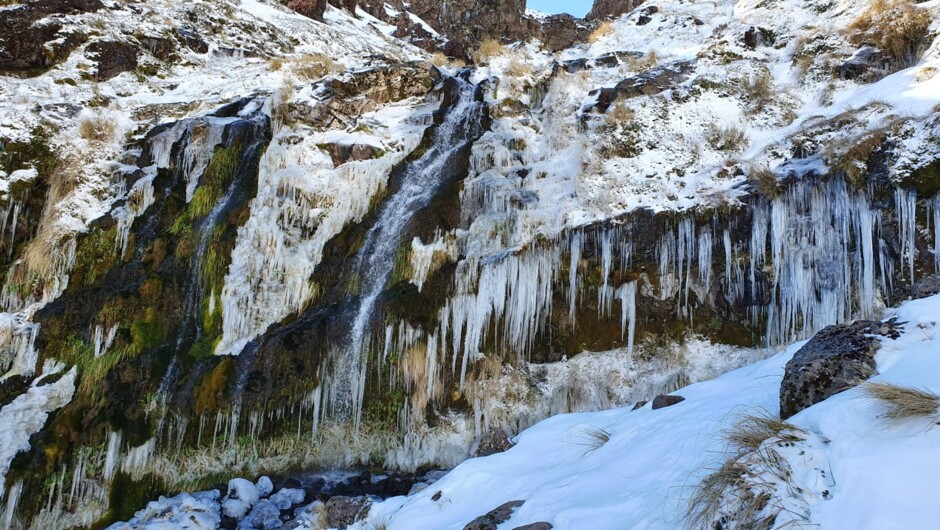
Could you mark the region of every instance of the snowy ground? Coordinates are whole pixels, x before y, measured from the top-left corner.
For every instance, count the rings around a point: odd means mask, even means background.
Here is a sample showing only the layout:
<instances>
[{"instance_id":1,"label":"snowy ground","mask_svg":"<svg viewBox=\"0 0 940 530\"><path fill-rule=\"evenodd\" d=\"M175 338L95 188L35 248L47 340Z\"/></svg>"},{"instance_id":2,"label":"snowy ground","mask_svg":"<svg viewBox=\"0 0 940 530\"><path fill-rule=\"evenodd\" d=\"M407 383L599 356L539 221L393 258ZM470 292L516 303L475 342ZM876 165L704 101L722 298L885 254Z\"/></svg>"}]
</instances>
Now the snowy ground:
<instances>
[{"instance_id":1,"label":"snowy ground","mask_svg":"<svg viewBox=\"0 0 940 530\"><path fill-rule=\"evenodd\" d=\"M467 461L427 490L412 496L392 499L375 507L369 520L356 528L365 529L386 520L390 529L434 528L459 530L471 520L508 501L520 499L527 501L501 529L544 520L561 529L674 529L683 527L686 501L696 482L728 456L721 433L743 413L778 412L778 393L784 365L803 343L798 343L771 358L727 374L715 380L692 385L677 392L687 400L673 407L652 411L649 405L633 412L629 408L553 417L518 435L515 447L502 454ZM799 500L807 509L806 520L799 518L797 527L832 529L934 529L940 512L932 496L940 467L940 432L931 422L896 425L879 419L876 407L855 388L801 412L789 421L828 442L819 445L816 458L803 460L797 454L789 463L803 492ZM880 374L872 380L940 391L940 296L907 303L890 314L906 324L899 339L885 339L877 360ZM598 449L590 449L592 429L604 429L611 439Z\"/></svg>"}]
</instances>

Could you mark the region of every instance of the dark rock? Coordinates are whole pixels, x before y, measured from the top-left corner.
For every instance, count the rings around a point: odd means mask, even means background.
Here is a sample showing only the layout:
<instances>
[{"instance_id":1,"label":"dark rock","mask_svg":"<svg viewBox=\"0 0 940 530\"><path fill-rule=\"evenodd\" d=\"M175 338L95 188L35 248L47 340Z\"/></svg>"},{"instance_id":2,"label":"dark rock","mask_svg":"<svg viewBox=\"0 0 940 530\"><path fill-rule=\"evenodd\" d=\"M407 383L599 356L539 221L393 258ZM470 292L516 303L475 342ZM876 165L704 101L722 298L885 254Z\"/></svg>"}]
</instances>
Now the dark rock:
<instances>
[{"instance_id":1,"label":"dark rock","mask_svg":"<svg viewBox=\"0 0 940 530\"><path fill-rule=\"evenodd\" d=\"M330 0L329 4L347 11L350 13L355 15L357 6L357 0Z\"/></svg>"},{"instance_id":2,"label":"dark rock","mask_svg":"<svg viewBox=\"0 0 940 530\"><path fill-rule=\"evenodd\" d=\"M658 13L659 9L655 6L647 6L638 12L636 20L636 26L643 26L647 24L652 21L652 15Z\"/></svg>"},{"instance_id":3,"label":"dark rock","mask_svg":"<svg viewBox=\"0 0 940 530\"><path fill-rule=\"evenodd\" d=\"M649 401L642 400L637 402L631 410L637 410L645 406L648 402Z\"/></svg>"},{"instance_id":4,"label":"dark rock","mask_svg":"<svg viewBox=\"0 0 940 530\"><path fill-rule=\"evenodd\" d=\"M856 386L876 373L875 355L880 347L880 341L877 336L898 336L892 323L860 321L852 324L831 326L823 329L801 348L787 364L780 388L780 418L785 419L836 394Z\"/></svg>"},{"instance_id":5,"label":"dark rock","mask_svg":"<svg viewBox=\"0 0 940 530\"><path fill-rule=\"evenodd\" d=\"M204 54L209 51L209 47L205 40L193 29L186 28L178 28L176 31L178 38L182 41L184 45L192 51L199 54Z\"/></svg>"},{"instance_id":6,"label":"dark rock","mask_svg":"<svg viewBox=\"0 0 940 530\"><path fill-rule=\"evenodd\" d=\"M517 527L512 530L552 530L553 526L552 524L545 522L538 522L536 523L529 524L522 526Z\"/></svg>"},{"instance_id":7,"label":"dark rock","mask_svg":"<svg viewBox=\"0 0 940 530\"><path fill-rule=\"evenodd\" d=\"M681 396L675 395L660 395L655 397L652 403L652 410L655 410L672 406L677 404L685 400L685 398Z\"/></svg>"},{"instance_id":8,"label":"dark rock","mask_svg":"<svg viewBox=\"0 0 940 530\"><path fill-rule=\"evenodd\" d=\"M612 19L617 18L624 14L632 11L638 6L643 3L643 0L595 0L592 8L585 19L591 21L606 19Z\"/></svg>"},{"instance_id":9,"label":"dark rock","mask_svg":"<svg viewBox=\"0 0 940 530\"><path fill-rule=\"evenodd\" d=\"M484 515L477 518L466 525L463 530L497 530L497 526L508 520L516 509L524 504L525 500L517 500L505 503Z\"/></svg>"},{"instance_id":10,"label":"dark rock","mask_svg":"<svg viewBox=\"0 0 940 530\"><path fill-rule=\"evenodd\" d=\"M176 48L177 50L176 42L172 39L163 37L143 36L138 39L143 49L158 59L164 62L171 62L177 59Z\"/></svg>"},{"instance_id":11,"label":"dark rock","mask_svg":"<svg viewBox=\"0 0 940 530\"><path fill-rule=\"evenodd\" d=\"M326 503L326 514L327 522L330 528L336 528L343 530L349 526L365 518L368 514L371 508L372 501L365 497L356 497L334 496L329 499Z\"/></svg>"},{"instance_id":12,"label":"dark rock","mask_svg":"<svg viewBox=\"0 0 940 530\"><path fill-rule=\"evenodd\" d=\"M596 95L598 101L594 108L603 113L616 101L657 94L667 89L672 88L686 81L693 70L693 61L678 61L653 68L623 80L612 88L604 88L593 91L590 95Z\"/></svg>"},{"instance_id":13,"label":"dark rock","mask_svg":"<svg viewBox=\"0 0 940 530\"><path fill-rule=\"evenodd\" d=\"M37 75L43 71L66 59L72 51L85 41L86 37L81 31L60 32L63 28L63 23L59 20L59 16L94 12L105 7L99 0L39 0L16 7L0 9L0 72L14 72L22 74Z\"/></svg>"},{"instance_id":14,"label":"dark rock","mask_svg":"<svg viewBox=\"0 0 940 530\"><path fill-rule=\"evenodd\" d=\"M775 35L773 31L766 28L751 26L744 34L744 43L746 47L753 50L759 47L773 45L775 41Z\"/></svg>"},{"instance_id":15,"label":"dark rock","mask_svg":"<svg viewBox=\"0 0 940 530\"><path fill-rule=\"evenodd\" d=\"M531 190L523 189L516 190L513 190L509 195L510 204L517 208L522 209L538 204L539 200L539 197L537 193Z\"/></svg>"},{"instance_id":16,"label":"dark rock","mask_svg":"<svg viewBox=\"0 0 940 530\"><path fill-rule=\"evenodd\" d=\"M335 168L352 160L359 161L372 159L377 157L383 150L367 144L323 144L322 146L330 155Z\"/></svg>"},{"instance_id":17,"label":"dark rock","mask_svg":"<svg viewBox=\"0 0 940 530\"><path fill-rule=\"evenodd\" d=\"M563 69L568 73L575 73L579 71L588 69L588 62L586 58L582 58L559 62L559 66Z\"/></svg>"},{"instance_id":18,"label":"dark rock","mask_svg":"<svg viewBox=\"0 0 940 530\"><path fill-rule=\"evenodd\" d=\"M866 80L870 79L884 65L885 59L883 52L876 48L867 45L860 48L847 60L840 67L840 78L849 80L853 79Z\"/></svg>"},{"instance_id":19,"label":"dark rock","mask_svg":"<svg viewBox=\"0 0 940 530\"><path fill-rule=\"evenodd\" d=\"M138 50L135 46L125 42L115 41L99 41L88 46L86 50L98 63L97 71L94 78L98 81L106 81L124 72L135 70L138 65Z\"/></svg>"},{"instance_id":20,"label":"dark rock","mask_svg":"<svg viewBox=\"0 0 940 530\"><path fill-rule=\"evenodd\" d=\"M924 298L938 294L940 294L940 273L920 279L913 285L912 296L915 299L919 299Z\"/></svg>"},{"instance_id":21,"label":"dark rock","mask_svg":"<svg viewBox=\"0 0 940 530\"><path fill-rule=\"evenodd\" d=\"M482 457L504 452L515 446L514 445L504 431L498 430L493 430L485 432L480 440L478 447L474 454L475 457Z\"/></svg>"},{"instance_id":22,"label":"dark rock","mask_svg":"<svg viewBox=\"0 0 940 530\"><path fill-rule=\"evenodd\" d=\"M590 33L590 28L578 19L568 14L559 14L537 21L531 18L533 27L532 34L537 36L545 48L553 52L569 48L580 42L585 41Z\"/></svg>"}]
</instances>

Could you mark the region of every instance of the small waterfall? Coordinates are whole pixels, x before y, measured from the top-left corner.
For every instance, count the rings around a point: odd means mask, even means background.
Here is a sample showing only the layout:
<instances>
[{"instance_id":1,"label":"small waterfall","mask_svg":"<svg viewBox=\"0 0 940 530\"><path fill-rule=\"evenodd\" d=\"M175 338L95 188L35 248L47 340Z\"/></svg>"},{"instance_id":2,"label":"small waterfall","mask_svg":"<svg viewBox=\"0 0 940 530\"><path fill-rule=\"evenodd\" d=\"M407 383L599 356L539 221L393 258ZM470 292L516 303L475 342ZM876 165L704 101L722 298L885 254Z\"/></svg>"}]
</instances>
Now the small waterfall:
<instances>
[{"instance_id":1,"label":"small waterfall","mask_svg":"<svg viewBox=\"0 0 940 530\"><path fill-rule=\"evenodd\" d=\"M453 105L446 111L442 123L436 130L427 151L403 170L400 185L380 206L376 222L366 235L365 242L355 258L354 271L359 274L359 295L354 304L354 316L345 352L339 360L334 397L343 398L354 389L354 404L358 421L364 372L361 358L370 332L370 321L377 303L391 276L402 239L402 234L416 212L427 206L437 191L442 177L460 150L466 147L479 128L482 117L482 105L476 101L476 86L461 78L451 78L456 85ZM351 383L353 389L347 389L343 386Z\"/></svg>"}]
</instances>

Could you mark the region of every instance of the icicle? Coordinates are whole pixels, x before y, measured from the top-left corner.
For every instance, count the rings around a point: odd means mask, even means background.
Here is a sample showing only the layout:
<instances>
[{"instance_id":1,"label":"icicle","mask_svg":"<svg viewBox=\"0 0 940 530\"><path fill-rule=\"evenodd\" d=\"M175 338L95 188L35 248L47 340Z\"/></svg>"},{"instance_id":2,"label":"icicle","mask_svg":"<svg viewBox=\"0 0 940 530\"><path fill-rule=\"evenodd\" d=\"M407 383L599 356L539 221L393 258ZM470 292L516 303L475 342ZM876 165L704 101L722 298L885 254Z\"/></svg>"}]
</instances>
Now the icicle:
<instances>
[{"instance_id":1,"label":"icicle","mask_svg":"<svg viewBox=\"0 0 940 530\"><path fill-rule=\"evenodd\" d=\"M120 432L110 432L107 445L107 451L105 460L103 473L106 480L110 480L117 468L120 457L120 453L122 441L122 436Z\"/></svg>"},{"instance_id":2,"label":"icicle","mask_svg":"<svg viewBox=\"0 0 940 530\"><path fill-rule=\"evenodd\" d=\"M569 276L569 322L574 326L576 313L577 297L579 291L578 274L578 270L580 266L582 246L582 236L581 232L576 232L571 235L569 253L570 251Z\"/></svg>"},{"instance_id":3,"label":"icicle","mask_svg":"<svg viewBox=\"0 0 940 530\"><path fill-rule=\"evenodd\" d=\"M626 335L627 341L627 367L631 367L633 356L636 319L636 300L637 284L635 281L624 284L617 290L617 296L621 301L621 316L622 338Z\"/></svg>"},{"instance_id":4,"label":"icicle","mask_svg":"<svg viewBox=\"0 0 940 530\"><path fill-rule=\"evenodd\" d=\"M712 261L712 250L713 244L711 231L707 228L703 228L699 233L698 242L698 276L699 282L703 284L705 296L708 297L711 289Z\"/></svg>"},{"instance_id":5,"label":"icicle","mask_svg":"<svg viewBox=\"0 0 940 530\"><path fill-rule=\"evenodd\" d=\"M901 248L901 256L902 260L907 262L908 273L910 282L914 283L914 264L916 249L915 243L916 231L916 195L913 191L900 188L896 188L895 193L895 200ZM902 280L904 276L902 272Z\"/></svg>"},{"instance_id":6,"label":"icicle","mask_svg":"<svg viewBox=\"0 0 940 530\"><path fill-rule=\"evenodd\" d=\"M605 229L601 232L600 243L601 251L602 285L598 289L598 317L606 317L610 315L612 307L612 300L614 296L614 289L609 285L611 271L613 262L613 256L612 231L609 229Z\"/></svg>"},{"instance_id":7,"label":"icicle","mask_svg":"<svg viewBox=\"0 0 940 530\"><path fill-rule=\"evenodd\" d=\"M3 530L12 530L15 519L16 509L22 493L23 485L22 481L18 480L9 490L6 501L6 507L3 513Z\"/></svg>"},{"instance_id":8,"label":"icicle","mask_svg":"<svg viewBox=\"0 0 940 530\"><path fill-rule=\"evenodd\" d=\"M934 243L935 267L937 273L940 273L940 193L934 198L933 215Z\"/></svg>"}]
</instances>

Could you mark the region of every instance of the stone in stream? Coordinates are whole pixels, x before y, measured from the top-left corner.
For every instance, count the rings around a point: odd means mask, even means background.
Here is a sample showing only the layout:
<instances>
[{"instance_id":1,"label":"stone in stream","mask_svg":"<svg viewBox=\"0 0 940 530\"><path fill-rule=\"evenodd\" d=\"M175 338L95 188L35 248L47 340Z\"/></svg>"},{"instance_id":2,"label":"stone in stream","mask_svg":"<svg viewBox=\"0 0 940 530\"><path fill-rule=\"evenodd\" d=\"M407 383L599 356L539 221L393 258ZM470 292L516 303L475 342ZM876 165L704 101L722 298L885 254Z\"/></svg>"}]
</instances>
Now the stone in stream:
<instances>
[{"instance_id":1,"label":"stone in stream","mask_svg":"<svg viewBox=\"0 0 940 530\"><path fill-rule=\"evenodd\" d=\"M371 507L372 501L366 497L356 497L336 496L329 499L326 504L326 514L327 522L330 528L336 528L343 530L349 526L367 517Z\"/></svg>"}]
</instances>

